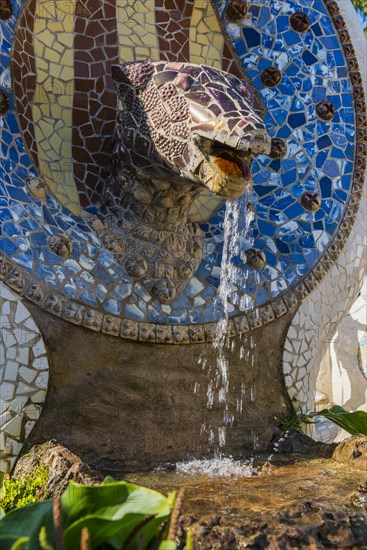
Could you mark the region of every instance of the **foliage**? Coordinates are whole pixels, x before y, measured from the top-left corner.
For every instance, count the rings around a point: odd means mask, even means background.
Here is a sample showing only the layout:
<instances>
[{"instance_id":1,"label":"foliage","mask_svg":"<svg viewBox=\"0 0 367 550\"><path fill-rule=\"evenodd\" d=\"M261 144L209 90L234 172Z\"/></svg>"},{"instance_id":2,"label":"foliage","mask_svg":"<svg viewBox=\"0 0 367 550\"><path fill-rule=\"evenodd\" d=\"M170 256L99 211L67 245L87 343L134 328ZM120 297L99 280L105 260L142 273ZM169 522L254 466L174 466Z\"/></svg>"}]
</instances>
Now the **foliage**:
<instances>
[{"instance_id":1,"label":"foliage","mask_svg":"<svg viewBox=\"0 0 367 550\"><path fill-rule=\"evenodd\" d=\"M47 471L42 463L34 470L34 474L30 477L26 477L22 479L10 479L8 475L5 475L2 480L0 496L0 507L6 512L36 502L40 497L43 489L47 482L48 476Z\"/></svg>"},{"instance_id":2,"label":"foliage","mask_svg":"<svg viewBox=\"0 0 367 550\"><path fill-rule=\"evenodd\" d=\"M297 430L301 432L302 432L301 421L302 420L298 415L297 417L296 415L289 418L283 420L279 425L280 428L285 431L292 430Z\"/></svg>"},{"instance_id":3,"label":"foliage","mask_svg":"<svg viewBox=\"0 0 367 550\"><path fill-rule=\"evenodd\" d=\"M363 411L349 412L344 409L340 406L334 405L329 409L325 409L319 412L313 413L312 416L323 416L325 417L352 435L359 434L367 435L367 413Z\"/></svg>"},{"instance_id":4,"label":"foliage","mask_svg":"<svg viewBox=\"0 0 367 550\"><path fill-rule=\"evenodd\" d=\"M140 550L151 548L153 544L161 550L176 550L176 543L172 540L159 541L167 537L168 522L175 503L176 493L171 493L166 497L158 492L122 481L117 482L107 477L101 485L87 486L70 482L60 499L42 501L11 511L0 520L0 546L2 550L59 550L100 549L111 550L115 549ZM180 512L175 510L176 516Z\"/></svg>"},{"instance_id":5,"label":"foliage","mask_svg":"<svg viewBox=\"0 0 367 550\"><path fill-rule=\"evenodd\" d=\"M365 13L367 13L367 0L352 0L353 3L356 9L360 9Z\"/></svg>"},{"instance_id":6,"label":"foliage","mask_svg":"<svg viewBox=\"0 0 367 550\"><path fill-rule=\"evenodd\" d=\"M352 0L354 6L358 14L363 28L366 36L367 38L367 0Z\"/></svg>"},{"instance_id":7,"label":"foliage","mask_svg":"<svg viewBox=\"0 0 367 550\"><path fill-rule=\"evenodd\" d=\"M193 533L192 529L188 529L187 533L186 546L186 550L194 550L194 540Z\"/></svg>"}]
</instances>

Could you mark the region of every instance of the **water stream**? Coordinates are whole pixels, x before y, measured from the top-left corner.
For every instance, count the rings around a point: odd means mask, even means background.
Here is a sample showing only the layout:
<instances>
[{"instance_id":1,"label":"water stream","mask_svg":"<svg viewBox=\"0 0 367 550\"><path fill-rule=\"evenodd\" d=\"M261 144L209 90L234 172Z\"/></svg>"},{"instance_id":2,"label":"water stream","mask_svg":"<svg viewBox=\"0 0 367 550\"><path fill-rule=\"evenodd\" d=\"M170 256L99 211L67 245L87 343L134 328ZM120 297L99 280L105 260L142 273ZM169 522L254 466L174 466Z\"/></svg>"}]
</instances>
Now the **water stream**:
<instances>
[{"instance_id":1,"label":"water stream","mask_svg":"<svg viewBox=\"0 0 367 550\"><path fill-rule=\"evenodd\" d=\"M247 308L246 296L240 297L237 291L238 278L243 277L243 273L237 265L246 261L245 251L252 246L252 241L250 225L253 218L253 213L248 207L248 196L245 196L245 200L227 200L223 228L223 247L220 279L220 283L214 304L222 313L222 317L218 322L213 346L217 353L216 365L208 365L212 377L207 387L207 408L212 408L216 398L223 407L223 425L218 427L217 435L211 428L204 427L208 432L208 439L210 444L216 443L215 456L220 456L220 449L224 447L226 442L227 427L233 425L235 413L242 414L243 410L243 399L246 389L243 385L240 390L241 395L237 401L236 410L231 413L228 409L227 398L230 380L229 364L224 352L227 346L234 352L236 344L235 339L229 340L228 335L230 328L230 316L234 305L239 305L242 310ZM246 359L250 359L250 351L241 346L240 357L246 364ZM207 366L206 357L201 357L199 361L203 369ZM252 402L255 398L253 388L250 388Z\"/></svg>"}]
</instances>

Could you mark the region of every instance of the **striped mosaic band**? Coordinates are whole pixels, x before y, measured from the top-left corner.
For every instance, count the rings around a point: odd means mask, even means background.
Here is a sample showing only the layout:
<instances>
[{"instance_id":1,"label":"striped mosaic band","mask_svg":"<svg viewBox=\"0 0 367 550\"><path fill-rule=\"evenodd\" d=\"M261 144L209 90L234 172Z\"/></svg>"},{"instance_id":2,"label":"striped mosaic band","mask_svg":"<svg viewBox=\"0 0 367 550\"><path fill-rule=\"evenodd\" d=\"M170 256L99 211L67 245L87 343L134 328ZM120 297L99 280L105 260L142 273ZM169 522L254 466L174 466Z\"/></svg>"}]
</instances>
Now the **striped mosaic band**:
<instances>
[{"instance_id":1,"label":"striped mosaic band","mask_svg":"<svg viewBox=\"0 0 367 550\"><path fill-rule=\"evenodd\" d=\"M118 97L111 76L111 64L142 59L203 63L229 71L243 79L246 75L225 39L218 17L211 3L206 8L206 18L202 17L203 3L199 0L178 0L173 4L168 0L150 0L128 4L114 0L71 0L53 3L48 0L32 0L21 12L13 46L12 70L15 99L21 130L34 164L44 177L53 194L73 213L80 215L83 209L98 204L102 185L109 172L112 143L118 106Z\"/></svg>"},{"instance_id":2,"label":"striped mosaic band","mask_svg":"<svg viewBox=\"0 0 367 550\"><path fill-rule=\"evenodd\" d=\"M319 283L334 264L343 248L352 229L362 194L366 166L367 146L367 125L365 101L361 77L351 38L339 11L338 4L333 0L325 1L339 35L349 67L349 72L353 87L354 106L356 125L356 139L353 186L346 210L335 237L312 271L300 280L292 289L285 292L271 302L233 318L230 323L229 336L241 334L271 321L297 306ZM215 323L200 323L188 325L163 324L123 319L117 316L107 314L72 300L52 288L2 254L0 258L0 279L20 295L37 304L54 315L81 326L115 336L148 342L189 343L211 341L215 330ZM35 76L36 67L31 49L27 45L28 55L18 56L14 48L13 63L17 60L24 68L23 78L29 78L28 85L16 90L17 78L13 82L15 95L22 97L21 92L25 89L29 99L33 95L37 98L37 80ZM35 141L41 147L42 141L38 138L30 116L24 116L25 108L19 112L19 121L24 120L24 136L28 135L30 151L37 156L38 165L43 154L35 148ZM35 37L34 26L39 23L36 14L28 19L21 35L21 25L18 25L17 43L27 42L26 37ZM143 45L131 44L130 48L132 57ZM64 25L74 23L74 16L67 19L66 15ZM133 25L133 18L130 13L125 24ZM32 0L26 9L36 8L36 2ZM73 112L70 103L66 103L66 113ZM72 50L70 68L74 68L74 55ZM70 37L61 32L58 37L62 35L67 43ZM145 39L145 47L150 48L149 40ZM62 23L58 13L57 22ZM26 97L22 103L26 105ZM72 31L69 36L75 36ZM143 4L148 7L149 2ZM68 65L65 60L64 67Z\"/></svg>"}]
</instances>

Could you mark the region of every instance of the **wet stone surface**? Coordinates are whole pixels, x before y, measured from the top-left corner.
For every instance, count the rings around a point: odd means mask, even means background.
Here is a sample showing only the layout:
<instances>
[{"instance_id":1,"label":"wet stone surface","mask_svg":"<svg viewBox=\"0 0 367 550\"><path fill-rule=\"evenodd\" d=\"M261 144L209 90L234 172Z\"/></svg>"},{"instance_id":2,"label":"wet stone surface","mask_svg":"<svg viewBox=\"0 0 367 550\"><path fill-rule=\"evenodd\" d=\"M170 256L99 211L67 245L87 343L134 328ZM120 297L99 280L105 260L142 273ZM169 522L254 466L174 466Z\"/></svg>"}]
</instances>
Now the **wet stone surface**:
<instances>
[{"instance_id":1,"label":"wet stone surface","mask_svg":"<svg viewBox=\"0 0 367 550\"><path fill-rule=\"evenodd\" d=\"M362 457L366 457L366 436L352 437L337 445L334 455L341 462L328 458L311 458L310 454L317 454L316 448L325 457L327 445L318 445L307 437L294 431L275 435L284 441L289 438L288 453L275 453L276 438L271 454L253 454L252 459L235 460L231 458L186 461L153 471L126 475L121 471L103 471L121 479L158 490L164 493L184 487L185 497L176 538L179 550L184 550L187 530L192 529L196 550L236 550L240 548L282 550L304 548L315 550L326 548L358 550L366 549L367 533L367 484L358 465L349 461L349 451L360 450ZM68 449L52 441L32 448L30 453L19 461L13 477L29 476L41 460L49 471L48 497L62 492L69 480L90 484L98 484L103 476ZM329 445L329 455L334 451L336 445Z\"/></svg>"},{"instance_id":2,"label":"wet stone surface","mask_svg":"<svg viewBox=\"0 0 367 550\"><path fill-rule=\"evenodd\" d=\"M366 459L366 451L363 445L367 438L362 436L352 437L341 443L335 449L335 445L318 444L303 434L293 431L285 437L285 433L275 435L268 454L257 455L256 461L212 460L177 464L175 470L130 476L130 480L167 492L174 487L184 486L186 493L179 533L179 550L184 548L187 529L191 528L194 534L195 548L204 550L236 550L240 548L282 550L301 548L316 550L326 548L365 549L367 538L367 487L359 465L349 460L349 451L358 448ZM321 457L331 456L333 452L341 461Z\"/></svg>"},{"instance_id":3,"label":"wet stone surface","mask_svg":"<svg viewBox=\"0 0 367 550\"><path fill-rule=\"evenodd\" d=\"M196 549L225 550L242 548L257 549L268 548L274 550L301 548L317 549L330 548L366 548L367 532L367 522L366 515L350 509L346 506L328 505L308 501L289 507L285 507L270 516L248 514L242 520L234 517L206 516L197 521L191 516L185 516L182 520L182 527L186 528L190 526L195 534Z\"/></svg>"}]
</instances>

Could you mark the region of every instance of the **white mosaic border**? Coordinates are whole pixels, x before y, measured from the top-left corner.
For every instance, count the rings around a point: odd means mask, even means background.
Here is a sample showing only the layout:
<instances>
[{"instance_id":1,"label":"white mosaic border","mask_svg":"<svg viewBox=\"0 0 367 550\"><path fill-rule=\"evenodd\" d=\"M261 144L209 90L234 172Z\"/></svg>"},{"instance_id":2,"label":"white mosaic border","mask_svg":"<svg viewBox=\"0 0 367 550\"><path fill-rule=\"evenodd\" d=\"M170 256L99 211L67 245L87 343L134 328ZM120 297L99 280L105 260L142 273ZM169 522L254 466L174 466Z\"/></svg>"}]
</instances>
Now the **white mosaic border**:
<instances>
[{"instance_id":1,"label":"white mosaic border","mask_svg":"<svg viewBox=\"0 0 367 550\"><path fill-rule=\"evenodd\" d=\"M4 284L0 282L0 472L6 473L10 472L23 445L29 435L40 415L46 395L48 383L48 362L46 349L41 334L30 313L18 297L9 290Z\"/></svg>"},{"instance_id":2,"label":"white mosaic border","mask_svg":"<svg viewBox=\"0 0 367 550\"><path fill-rule=\"evenodd\" d=\"M348 313L358 294L367 271L367 178L366 176L364 191L353 229L341 254L331 270L325 277L321 283L301 304L289 328L285 344L283 359L283 369L287 389L297 412L307 412L315 409L316 391L316 383L322 358L341 321ZM362 77L365 94L367 94L367 43L357 16L349 0L337 0L342 15L348 28L352 29L352 37Z\"/></svg>"}]
</instances>

